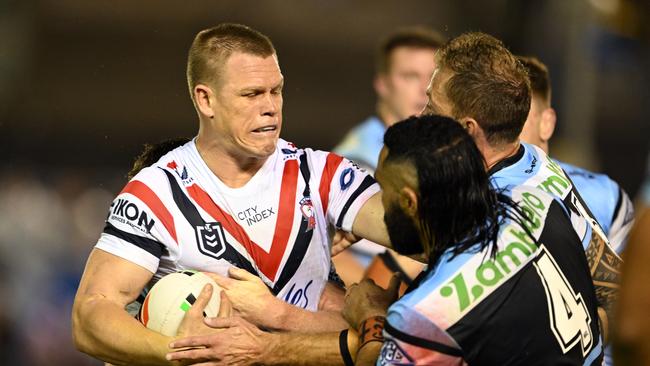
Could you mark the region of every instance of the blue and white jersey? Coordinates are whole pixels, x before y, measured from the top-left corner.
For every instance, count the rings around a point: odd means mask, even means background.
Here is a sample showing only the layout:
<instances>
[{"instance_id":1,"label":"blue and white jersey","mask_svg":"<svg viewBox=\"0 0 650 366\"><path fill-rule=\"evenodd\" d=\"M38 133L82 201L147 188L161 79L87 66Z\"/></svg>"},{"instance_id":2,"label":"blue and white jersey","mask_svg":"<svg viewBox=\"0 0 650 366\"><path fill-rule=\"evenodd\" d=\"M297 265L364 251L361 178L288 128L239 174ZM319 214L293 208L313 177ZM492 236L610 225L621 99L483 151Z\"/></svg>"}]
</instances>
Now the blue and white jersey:
<instances>
[{"instance_id":1,"label":"blue and white jersey","mask_svg":"<svg viewBox=\"0 0 650 366\"><path fill-rule=\"evenodd\" d=\"M389 308L384 331L385 340L376 365L599 365L602 361L602 342L598 323L597 302L588 264L581 245L565 207L558 199L534 187L507 187L506 192L526 213L528 221L506 219L501 225L497 240L496 254L492 256L492 244L481 250L479 245L454 257L450 251L445 252L436 266L428 270L409 288L409 292Z\"/></svg>"},{"instance_id":2,"label":"blue and white jersey","mask_svg":"<svg viewBox=\"0 0 650 366\"><path fill-rule=\"evenodd\" d=\"M515 155L503 160L491 168L488 173L495 188L500 189L511 185L516 186L526 185L538 188L560 199L570 211L575 231L582 240L584 249L588 248L593 236L597 236L604 241L608 242L607 236L570 180L557 162L553 160L541 149L533 145L521 143L521 147ZM587 225L584 220L579 219L583 217L587 219Z\"/></svg>"},{"instance_id":3,"label":"blue and white jersey","mask_svg":"<svg viewBox=\"0 0 650 366\"><path fill-rule=\"evenodd\" d=\"M626 192L614 181L604 174L599 174L565 163L557 161L569 177L573 183L607 236L613 249L620 255L624 249L628 234L634 222L634 210L633 205Z\"/></svg>"},{"instance_id":4,"label":"blue and white jersey","mask_svg":"<svg viewBox=\"0 0 650 366\"><path fill-rule=\"evenodd\" d=\"M385 124L377 116L371 116L363 122L355 127L346 134L341 143L334 148L333 152L352 160L370 171L374 171L377 167L379 154L383 146L383 139L386 128Z\"/></svg>"}]
</instances>

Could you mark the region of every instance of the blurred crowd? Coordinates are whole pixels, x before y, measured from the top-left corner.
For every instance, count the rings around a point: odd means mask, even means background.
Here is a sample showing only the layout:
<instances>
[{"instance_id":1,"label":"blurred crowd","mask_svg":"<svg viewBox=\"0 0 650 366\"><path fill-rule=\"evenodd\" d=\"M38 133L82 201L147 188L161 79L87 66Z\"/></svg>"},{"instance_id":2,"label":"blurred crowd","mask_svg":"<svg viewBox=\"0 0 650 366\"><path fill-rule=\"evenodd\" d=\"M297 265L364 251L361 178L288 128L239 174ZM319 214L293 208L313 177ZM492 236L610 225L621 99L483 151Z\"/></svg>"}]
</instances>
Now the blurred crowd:
<instances>
[{"instance_id":1,"label":"blurred crowd","mask_svg":"<svg viewBox=\"0 0 650 366\"><path fill-rule=\"evenodd\" d=\"M0 365L93 365L99 362L76 351L71 344L70 316L74 295L88 254L102 229L108 206L122 183L119 172L112 174L112 178L106 177L111 184L98 184L87 171L51 172L23 167L4 170L0 176L0 296L3 300L3 310L0 315Z\"/></svg>"}]
</instances>

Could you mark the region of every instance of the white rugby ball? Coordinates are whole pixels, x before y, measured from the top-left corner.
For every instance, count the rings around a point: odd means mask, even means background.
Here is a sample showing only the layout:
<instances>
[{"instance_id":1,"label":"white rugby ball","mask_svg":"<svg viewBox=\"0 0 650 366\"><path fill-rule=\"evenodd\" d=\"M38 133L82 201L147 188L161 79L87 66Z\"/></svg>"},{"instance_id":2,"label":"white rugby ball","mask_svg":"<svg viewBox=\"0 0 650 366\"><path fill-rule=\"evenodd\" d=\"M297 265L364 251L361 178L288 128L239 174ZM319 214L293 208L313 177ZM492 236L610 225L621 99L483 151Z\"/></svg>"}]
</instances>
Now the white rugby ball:
<instances>
[{"instance_id":1,"label":"white rugby ball","mask_svg":"<svg viewBox=\"0 0 650 366\"><path fill-rule=\"evenodd\" d=\"M209 283L213 286L213 294L204 311L204 316L211 317L217 317L220 305L220 296L221 288L206 274L196 271L185 270L164 276L151 288L144 300L140 310L139 319L147 328L168 336L175 336L186 313L199 296L204 286Z\"/></svg>"}]
</instances>

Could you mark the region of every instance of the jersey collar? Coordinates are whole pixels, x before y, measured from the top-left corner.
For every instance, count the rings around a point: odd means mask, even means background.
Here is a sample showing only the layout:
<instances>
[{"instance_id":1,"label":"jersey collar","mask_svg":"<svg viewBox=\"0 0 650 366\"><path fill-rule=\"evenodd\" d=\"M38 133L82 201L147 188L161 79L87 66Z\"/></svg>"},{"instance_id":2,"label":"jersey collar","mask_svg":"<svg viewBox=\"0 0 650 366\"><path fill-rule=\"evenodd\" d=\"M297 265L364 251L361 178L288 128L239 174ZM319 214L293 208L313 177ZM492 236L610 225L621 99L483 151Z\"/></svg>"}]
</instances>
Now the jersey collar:
<instances>
[{"instance_id":1,"label":"jersey collar","mask_svg":"<svg viewBox=\"0 0 650 366\"><path fill-rule=\"evenodd\" d=\"M491 176L497 172L512 165L516 163L524 156L525 150L523 144L520 144L518 151L515 154L500 161L488 170L488 176Z\"/></svg>"}]
</instances>

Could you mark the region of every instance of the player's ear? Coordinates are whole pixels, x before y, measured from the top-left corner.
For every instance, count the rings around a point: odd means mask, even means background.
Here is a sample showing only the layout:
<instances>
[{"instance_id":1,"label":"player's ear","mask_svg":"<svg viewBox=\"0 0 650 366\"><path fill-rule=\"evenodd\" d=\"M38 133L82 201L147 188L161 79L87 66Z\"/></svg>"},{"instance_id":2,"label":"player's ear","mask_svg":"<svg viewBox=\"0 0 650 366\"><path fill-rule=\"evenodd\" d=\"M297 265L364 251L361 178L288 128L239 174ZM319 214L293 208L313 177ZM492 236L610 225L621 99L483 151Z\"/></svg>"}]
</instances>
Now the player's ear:
<instances>
[{"instance_id":1,"label":"player's ear","mask_svg":"<svg viewBox=\"0 0 650 366\"><path fill-rule=\"evenodd\" d=\"M197 84L193 90L193 95L197 109L203 115L209 118L214 118L214 111L212 110L213 96L213 92L211 88L203 84Z\"/></svg>"},{"instance_id":2,"label":"player's ear","mask_svg":"<svg viewBox=\"0 0 650 366\"><path fill-rule=\"evenodd\" d=\"M385 74L381 73L377 73L379 74L376 74L374 79L373 84L376 94L381 98L387 97L386 96L388 92L386 82L386 78Z\"/></svg>"},{"instance_id":3,"label":"player's ear","mask_svg":"<svg viewBox=\"0 0 650 366\"><path fill-rule=\"evenodd\" d=\"M417 217L418 213L418 196L414 189L408 186L404 186L401 190L399 199L400 205L402 209L408 216L413 217Z\"/></svg>"},{"instance_id":4,"label":"player's ear","mask_svg":"<svg viewBox=\"0 0 650 366\"><path fill-rule=\"evenodd\" d=\"M555 129L557 116L555 110L552 108L546 108L542 113L541 120L539 126L539 135L541 140L545 142L549 141L553 134Z\"/></svg>"},{"instance_id":5,"label":"player's ear","mask_svg":"<svg viewBox=\"0 0 650 366\"><path fill-rule=\"evenodd\" d=\"M481 136L483 136L483 131L478 123L475 119L469 117L465 117L459 121L463 128L467 131L469 135L473 137L475 141Z\"/></svg>"}]
</instances>

